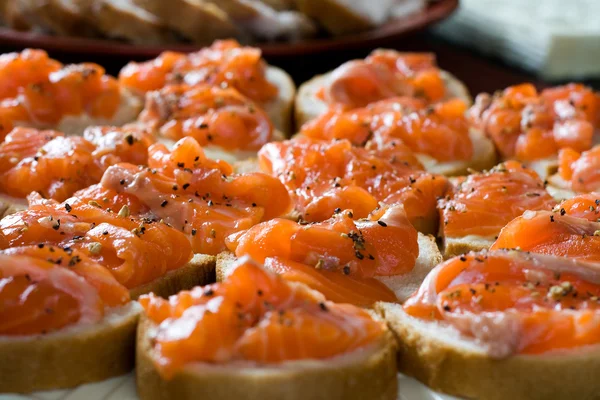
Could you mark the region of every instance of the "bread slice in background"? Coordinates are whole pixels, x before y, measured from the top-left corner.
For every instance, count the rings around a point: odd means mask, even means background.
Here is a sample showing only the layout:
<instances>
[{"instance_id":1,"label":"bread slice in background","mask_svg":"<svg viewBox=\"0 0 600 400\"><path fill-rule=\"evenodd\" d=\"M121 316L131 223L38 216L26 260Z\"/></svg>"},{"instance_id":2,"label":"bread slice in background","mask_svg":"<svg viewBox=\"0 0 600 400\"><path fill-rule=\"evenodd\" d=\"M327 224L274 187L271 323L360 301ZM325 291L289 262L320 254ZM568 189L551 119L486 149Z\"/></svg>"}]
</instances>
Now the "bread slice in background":
<instances>
[{"instance_id":1,"label":"bread slice in background","mask_svg":"<svg viewBox=\"0 0 600 400\"><path fill-rule=\"evenodd\" d=\"M384 22L389 18L392 8L396 1L392 0L362 1L364 0L296 0L297 8L303 13L319 22L326 30L334 35L341 35L363 31L367 30Z\"/></svg>"},{"instance_id":2,"label":"bread slice in background","mask_svg":"<svg viewBox=\"0 0 600 400\"><path fill-rule=\"evenodd\" d=\"M202 0L132 0L134 4L142 8L161 19L170 28L177 32L183 37L198 44L204 45L208 45L217 39L228 37L238 37L239 31L225 12L215 5Z\"/></svg>"},{"instance_id":3,"label":"bread slice in background","mask_svg":"<svg viewBox=\"0 0 600 400\"><path fill-rule=\"evenodd\" d=\"M91 10L94 16L95 23L102 34L110 38L124 39L134 44L149 45L156 45L176 42L176 38L172 30L168 28L163 22L161 18L134 4L132 0L102 0L100 1L95 1Z\"/></svg>"},{"instance_id":4,"label":"bread slice in background","mask_svg":"<svg viewBox=\"0 0 600 400\"><path fill-rule=\"evenodd\" d=\"M487 400L528 399L596 399L600 390L600 382L597 378L597 372L600 368L600 346L582 346L581 348L536 355L517 355L502 359L495 359L489 356L485 349L469 338L462 336L455 330L436 322L424 321L407 315L400 305L388 303L378 303L375 308L387 322L397 339L399 348L398 359L400 372L416 378L435 390L464 398Z\"/></svg>"},{"instance_id":5,"label":"bread slice in background","mask_svg":"<svg viewBox=\"0 0 600 400\"><path fill-rule=\"evenodd\" d=\"M301 85L298 89L295 101L295 121L298 128L307 122L321 115L328 111L329 105L318 96L319 91L325 86L327 86L333 71L331 71L322 75L318 75ZM468 90L464 84L456 77L447 71L441 70L441 76L444 81L447 91L446 99L454 98L458 98L464 101L468 105L472 104L472 99Z\"/></svg>"},{"instance_id":6,"label":"bread slice in background","mask_svg":"<svg viewBox=\"0 0 600 400\"><path fill-rule=\"evenodd\" d=\"M219 365L203 363L189 363L170 380L166 380L161 377L154 363L152 341L157 326L142 315L137 334L136 377L138 392L141 400L196 399L227 400L231 399L242 400L329 400L333 399L356 400L395 400L397 396L396 363L396 350L394 340L389 332L379 341L371 346L357 350L351 353L324 360L308 360L292 361L271 366L265 365Z\"/></svg>"},{"instance_id":7,"label":"bread slice in background","mask_svg":"<svg viewBox=\"0 0 600 400\"><path fill-rule=\"evenodd\" d=\"M0 334L0 393L29 393L35 391L74 387L81 384L100 381L126 373L134 368L135 338L136 328L141 308L137 302L131 302L123 307L108 310L103 320L98 323L90 325L75 325L44 335L10 336Z\"/></svg>"}]
</instances>

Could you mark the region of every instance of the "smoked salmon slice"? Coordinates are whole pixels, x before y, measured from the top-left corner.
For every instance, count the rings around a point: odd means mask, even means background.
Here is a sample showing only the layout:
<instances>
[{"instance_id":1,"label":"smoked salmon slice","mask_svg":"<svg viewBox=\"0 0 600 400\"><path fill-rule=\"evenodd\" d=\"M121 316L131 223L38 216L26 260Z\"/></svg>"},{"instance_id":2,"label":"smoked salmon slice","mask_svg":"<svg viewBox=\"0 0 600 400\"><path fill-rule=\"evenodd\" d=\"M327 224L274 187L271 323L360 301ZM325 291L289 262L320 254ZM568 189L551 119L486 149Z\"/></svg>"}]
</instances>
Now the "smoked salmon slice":
<instances>
[{"instance_id":1,"label":"smoked salmon slice","mask_svg":"<svg viewBox=\"0 0 600 400\"><path fill-rule=\"evenodd\" d=\"M589 193L585 194L582 194L575 196L570 199L564 201L554 209L557 210L562 214L567 214L579 218L583 218L595 222L600 222L600 193Z\"/></svg>"},{"instance_id":2,"label":"smoked salmon slice","mask_svg":"<svg viewBox=\"0 0 600 400\"><path fill-rule=\"evenodd\" d=\"M111 199L123 201L119 196L124 195L136 204L137 209L147 209L150 216L156 220L161 220L183 233L189 240L195 253L215 255L225 250L225 237L232 233L249 228L262 221L287 214L292 206L286 189L277 179L262 173L234 174L232 166L222 161L208 160L199 144L189 136L176 143L171 152L162 144L152 145L149 150L149 166L145 168L123 163L108 168L101 180L102 188L110 193L104 206L114 209L118 206L111 203Z\"/></svg>"},{"instance_id":3,"label":"smoked salmon slice","mask_svg":"<svg viewBox=\"0 0 600 400\"><path fill-rule=\"evenodd\" d=\"M194 53L186 54L171 52L164 52L158 58L142 63L131 62L122 69L119 75L119 82L126 87L143 93L160 89L169 84L178 84L182 83L190 85L205 84L222 88L232 87L247 97L259 103L266 103L274 99L277 95L277 87L268 81L266 75L267 66L262 57L260 49L242 46L234 40L223 40L214 42L211 46Z\"/></svg>"},{"instance_id":4,"label":"smoked salmon slice","mask_svg":"<svg viewBox=\"0 0 600 400\"><path fill-rule=\"evenodd\" d=\"M0 310L0 335L22 335L43 334L61 329L74 324L91 324L100 321L104 317L105 307L121 306L129 301L129 293L103 267L74 252L42 246L12 249L0 253L0 302L3 306Z\"/></svg>"},{"instance_id":5,"label":"smoked salmon slice","mask_svg":"<svg viewBox=\"0 0 600 400\"><path fill-rule=\"evenodd\" d=\"M338 304L326 301L322 295L301 284L288 283L277 275L267 271L249 258L243 258L224 282L181 292L167 300L161 299L153 295L141 296L140 302L150 320L158 325L154 349L156 356L152 358L164 379L168 379L187 364L196 362L218 364L240 361L249 361L260 364L276 364L287 361L300 360L324 360L363 348L382 339L385 332L384 324L371 318L367 312L349 304Z\"/></svg>"},{"instance_id":6,"label":"smoked salmon slice","mask_svg":"<svg viewBox=\"0 0 600 400\"><path fill-rule=\"evenodd\" d=\"M213 145L229 150L257 150L264 144L272 140L274 132L273 127L267 115L261 108L232 88L223 88L207 85L199 85L193 86L181 84L171 85L147 94L145 107L138 119L138 123L162 137L175 141L188 136L193 137L203 146Z\"/></svg>"},{"instance_id":7,"label":"smoked salmon slice","mask_svg":"<svg viewBox=\"0 0 600 400\"><path fill-rule=\"evenodd\" d=\"M429 321L436 321L452 327L486 348L491 357L502 358L517 354L538 354L596 344L600 341L600 302L600 277L597 265L579 262L572 259L512 251L495 250L487 253L472 253L451 259L435 268L428 276L417 293L404 304L404 309L410 316Z\"/></svg>"},{"instance_id":8,"label":"smoked salmon slice","mask_svg":"<svg viewBox=\"0 0 600 400\"><path fill-rule=\"evenodd\" d=\"M391 50L374 50L365 60L356 60L345 63L333 71L328 83L319 93L319 97L331 106L349 109L364 107L371 103L389 98L403 96L419 98L431 103L442 100L448 93L441 72L437 66L435 56L429 53L401 53Z\"/></svg>"},{"instance_id":9,"label":"smoked salmon slice","mask_svg":"<svg viewBox=\"0 0 600 400\"><path fill-rule=\"evenodd\" d=\"M447 161L470 160L473 154L473 145L469 136L469 126L465 116L468 107L463 100L455 99L429 106L425 100L407 97L399 97L373 103L364 108L355 109L348 111L332 110L302 126L300 134L311 138L327 140L336 139L349 139L354 145L382 149L391 149L400 143L406 146L415 153L429 156L439 161Z\"/></svg>"},{"instance_id":10,"label":"smoked salmon slice","mask_svg":"<svg viewBox=\"0 0 600 400\"><path fill-rule=\"evenodd\" d=\"M131 215L128 206L124 205L120 210L110 210L103 200L84 202L78 198L71 198L61 203L51 200L44 200L38 194L29 195L29 208L0 220L0 226L6 247L13 247L33 245L51 245L77 251L87 258L106 267L119 282L129 289L148 283L162 276L167 272L178 268L188 263L193 256L191 245L182 233L166 224L151 218Z\"/></svg>"},{"instance_id":11,"label":"smoked salmon slice","mask_svg":"<svg viewBox=\"0 0 600 400\"><path fill-rule=\"evenodd\" d=\"M461 179L447 197L439 202L442 225L441 229L445 238L449 238L472 236L494 240L506 224L527 210L550 210L557 204L545 189L545 185L535 172L516 161L507 161L484 173L476 173Z\"/></svg>"},{"instance_id":12,"label":"smoked salmon slice","mask_svg":"<svg viewBox=\"0 0 600 400\"><path fill-rule=\"evenodd\" d=\"M546 89L539 93L532 84L522 84L506 88L492 96L488 94L478 95L473 106L469 111L469 116L473 125L486 133L493 141L503 159L516 159L522 161L532 161L556 157L560 149L571 148L577 151L585 151L592 147L600 121L600 97L590 89L580 84L572 84Z\"/></svg>"},{"instance_id":13,"label":"smoked salmon slice","mask_svg":"<svg viewBox=\"0 0 600 400\"><path fill-rule=\"evenodd\" d=\"M551 211L527 211L521 216L516 218L503 228L491 249L518 249L531 252L572 258L584 261L600 263L600 223L568 215L562 206L559 210Z\"/></svg>"},{"instance_id":14,"label":"smoked salmon slice","mask_svg":"<svg viewBox=\"0 0 600 400\"><path fill-rule=\"evenodd\" d=\"M558 176L561 180L558 185L564 188L569 189L577 193L600 191L600 144L586 151L579 152L569 148L562 149L559 153L559 161ZM551 183L555 183L552 178Z\"/></svg>"},{"instance_id":15,"label":"smoked salmon slice","mask_svg":"<svg viewBox=\"0 0 600 400\"><path fill-rule=\"evenodd\" d=\"M420 232L435 233L438 222L436 207L437 199L443 197L449 187L448 180L442 176L428 173L415 169L409 162L396 158L387 159L380 156L376 151L352 146L349 140L322 141L306 138L299 138L289 141L266 144L259 152L259 160L262 171L279 178L287 188L294 202L297 212L302 220L311 222L322 221L330 218L336 210L351 209L355 218L364 218L381 203L388 204L403 204L410 221Z\"/></svg>"},{"instance_id":16,"label":"smoked salmon slice","mask_svg":"<svg viewBox=\"0 0 600 400\"><path fill-rule=\"evenodd\" d=\"M394 276L408 273L414 268L419 252L416 230L410 223L401 205L378 209L366 219L354 221L349 210L339 212L327 221L306 225L302 225L288 219L274 219L257 225L244 232L231 235L227 240L227 246L238 258L247 255L276 271L282 273L285 279L302 282L323 293L329 300L370 307L375 301L397 301L392 290L373 278L380 276Z\"/></svg>"},{"instance_id":17,"label":"smoked salmon slice","mask_svg":"<svg viewBox=\"0 0 600 400\"><path fill-rule=\"evenodd\" d=\"M147 163L149 145L155 141L151 135L141 130L130 128L100 127L91 127L84 132L84 137L66 136L59 132L38 130L33 128L14 128L0 145L0 192L18 198L24 198L31 192L38 192L44 197L61 201L66 199L78 190L99 182L105 169L118 162L131 162L141 164Z\"/></svg>"}]
</instances>

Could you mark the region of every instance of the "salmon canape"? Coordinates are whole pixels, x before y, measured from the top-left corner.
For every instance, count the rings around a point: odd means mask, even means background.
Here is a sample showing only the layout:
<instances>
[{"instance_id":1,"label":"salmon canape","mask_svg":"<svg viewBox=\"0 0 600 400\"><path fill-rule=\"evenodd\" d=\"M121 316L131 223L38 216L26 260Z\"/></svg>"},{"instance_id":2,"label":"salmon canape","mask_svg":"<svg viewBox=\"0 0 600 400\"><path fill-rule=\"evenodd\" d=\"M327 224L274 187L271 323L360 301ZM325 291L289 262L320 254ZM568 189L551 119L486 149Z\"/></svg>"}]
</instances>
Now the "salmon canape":
<instances>
[{"instance_id":1,"label":"salmon canape","mask_svg":"<svg viewBox=\"0 0 600 400\"><path fill-rule=\"evenodd\" d=\"M305 225L286 219L275 219L256 225L249 230L231 235L227 240L227 246L238 258L247 255L264 264L266 268L280 274L286 280L304 283L310 287L321 292L328 300L370 308L376 301L402 301L415 291L427 273L442 260L434 238L418 233L410 223L401 204L379 208L365 219L358 220L352 219L350 210L341 211L327 221ZM221 279L227 274L235 258L224 254L219 256L217 263L217 278Z\"/></svg>"},{"instance_id":2,"label":"salmon canape","mask_svg":"<svg viewBox=\"0 0 600 400\"><path fill-rule=\"evenodd\" d=\"M454 99L430 105L421 98L397 97L369 104L365 107L348 111L333 109L302 126L300 135L322 140L341 139L348 139L356 146L362 146L392 155L398 150L399 144L403 144L411 150L428 171L448 175L466 174L470 170L479 170L490 168L497 163L494 145L479 131L470 128L465 113L469 107L462 99Z\"/></svg>"},{"instance_id":3,"label":"salmon canape","mask_svg":"<svg viewBox=\"0 0 600 400\"><path fill-rule=\"evenodd\" d=\"M25 197L30 193L36 191L44 197L62 201L68 198L76 191L100 181L104 172L109 166L119 162L130 162L138 164L147 164L148 148L153 142L153 136L136 128L104 127L90 127L85 130L83 136L66 136L60 132L18 127L11 131L0 145L0 216L23 208L26 204Z\"/></svg>"},{"instance_id":4,"label":"salmon canape","mask_svg":"<svg viewBox=\"0 0 600 400\"><path fill-rule=\"evenodd\" d=\"M142 103L119 84L116 79L107 75L101 66L91 63L64 65L50 58L44 51L27 49L19 53L11 53L0 55L0 139L9 133L14 126L25 126L43 129L54 129L70 134L81 134L88 125L122 125L135 119L142 108Z\"/></svg>"},{"instance_id":5,"label":"salmon canape","mask_svg":"<svg viewBox=\"0 0 600 400\"><path fill-rule=\"evenodd\" d=\"M491 249L517 249L537 253L567 257L589 262L600 263L600 194L593 193L588 195L578 196L560 205L555 207L553 211L527 211L521 216L516 218L503 228Z\"/></svg>"},{"instance_id":6,"label":"salmon canape","mask_svg":"<svg viewBox=\"0 0 600 400\"><path fill-rule=\"evenodd\" d=\"M110 209L103 199L85 201L77 197L70 198L61 203L56 201L43 199L34 192L29 198L29 208L5 217L0 222L0 230L4 239L3 247L10 249L22 246L50 246L59 247L68 252L75 251L105 267L115 278L121 284L131 291L132 298L151 291L164 295L172 294L183 288L189 288L209 280L214 271L214 259L203 257L193 257L191 245L184 234L151 216L135 216L131 214L131 209L126 203L119 209ZM68 265L70 258L60 256L58 251L54 259Z\"/></svg>"},{"instance_id":7,"label":"salmon canape","mask_svg":"<svg viewBox=\"0 0 600 400\"><path fill-rule=\"evenodd\" d=\"M268 115L258 106L233 88L222 88L206 85L191 86L184 84L166 86L165 88L147 93L145 107L137 121L138 125L153 132L163 142L171 144L184 137L193 137L212 158L224 159L231 162L255 156L262 145L274 140L282 140L284 137L282 133L274 129Z\"/></svg>"},{"instance_id":8,"label":"salmon canape","mask_svg":"<svg viewBox=\"0 0 600 400\"><path fill-rule=\"evenodd\" d=\"M447 179L440 175L431 174L415 168L420 164L409 150L401 157L396 153L388 158L376 151L353 146L349 140L341 140L328 142L304 138L298 138L290 141L266 144L259 153L259 161L261 170L280 179L288 189L295 205L295 213L302 221L315 222L326 220L337 210L350 209L355 218L363 218L378 207L380 202L384 204L403 204L410 221L421 233L436 233L438 226L438 218L436 208L437 199L444 196L449 187Z\"/></svg>"},{"instance_id":9,"label":"salmon canape","mask_svg":"<svg viewBox=\"0 0 600 400\"><path fill-rule=\"evenodd\" d=\"M365 311L352 305L332 303L316 292L301 284L286 281L277 275L267 271L249 258L242 258L223 282L182 292L165 301L152 295L141 297L140 302L145 311L138 332L137 363L136 370L139 396L142 400L175 398L184 400L200 397L241 399L303 399L307 398L382 399L397 399L395 348L385 325Z\"/></svg>"},{"instance_id":10,"label":"salmon canape","mask_svg":"<svg viewBox=\"0 0 600 400\"><path fill-rule=\"evenodd\" d=\"M33 391L74 387L83 383L98 381L126 373L133 368L133 353L136 327L140 308L137 303L130 302L128 290L124 287L103 267L78 251L43 245L36 245L0 251L0 360L0 393L28 393Z\"/></svg>"},{"instance_id":11,"label":"salmon canape","mask_svg":"<svg viewBox=\"0 0 600 400\"><path fill-rule=\"evenodd\" d=\"M440 235L443 239L444 256L448 257L465 253L469 251L476 251L489 248L496 239L503 227L513 219L521 215L528 210L551 210L557 203L546 190L545 185L535 172L516 161L507 161L486 172L473 174L459 179L454 188L446 198L439 201L440 217Z\"/></svg>"},{"instance_id":12,"label":"salmon canape","mask_svg":"<svg viewBox=\"0 0 600 400\"><path fill-rule=\"evenodd\" d=\"M262 173L234 174L232 166L223 161L215 161L207 158L199 144L190 136L177 142L171 151L163 143L150 146L148 168L123 163L115 165L107 169L94 196L104 196L101 191L106 191L106 202L96 201L106 207L116 210L123 201L132 202L142 215L167 224L183 234L196 254L216 255L225 250L225 238L232 233L247 229L260 222L288 214L291 207L290 199L286 189L277 179Z\"/></svg>"},{"instance_id":13,"label":"salmon canape","mask_svg":"<svg viewBox=\"0 0 600 400\"><path fill-rule=\"evenodd\" d=\"M155 59L141 63L131 62L122 69L119 75L119 83L137 93L142 94L156 90L172 84L183 84L190 85L207 84L215 87L236 89L240 93L266 110L276 128L285 133L291 133L291 111L296 90L295 86L288 74L279 68L268 65L262 58L260 49L242 46L234 40L215 41L213 45L191 54L165 52Z\"/></svg>"},{"instance_id":14,"label":"salmon canape","mask_svg":"<svg viewBox=\"0 0 600 400\"><path fill-rule=\"evenodd\" d=\"M473 126L481 130L491 138L503 159L514 159L530 164L544 180L549 174L556 172L558 154L561 149L570 148L580 152L590 149L600 138L600 96L588 88L580 84L572 84L546 89L539 93L532 84L523 84L509 87L493 95L479 93L474 105L468 113Z\"/></svg>"},{"instance_id":15,"label":"salmon canape","mask_svg":"<svg viewBox=\"0 0 600 400\"><path fill-rule=\"evenodd\" d=\"M487 253L472 253L451 259L432 270L417 293L402 306L388 303L378 303L379 310L397 336L401 350L400 370L420 380L432 388L455 396L488 400L502 399L593 398L600 388L594 372L600 367L600 271L597 264L584 263L572 259L512 251L495 250Z\"/></svg>"},{"instance_id":16,"label":"salmon canape","mask_svg":"<svg viewBox=\"0 0 600 400\"><path fill-rule=\"evenodd\" d=\"M556 198L569 198L578 193L587 193L596 191L600 191L600 145L597 145L588 150L580 152L576 151L571 148L567 148L559 150L558 163L558 172L549 178L549 189Z\"/></svg>"},{"instance_id":17,"label":"salmon canape","mask_svg":"<svg viewBox=\"0 0 600 400\"><path fill-rule=\"evenodd\" d=\"M364 107L371 103L391 98L404 96L420 99L428 103L432 103L457 97L470 104L471 100L468 90L457 78L437 66L435 55L428 53L403 53L392 50L376 49L366 59L348 61L334 70L323 75L319 75L300 86L295 104L295 117L297 125L300 126L333 108L348 110Z\"/></svg>"}]
</instances>

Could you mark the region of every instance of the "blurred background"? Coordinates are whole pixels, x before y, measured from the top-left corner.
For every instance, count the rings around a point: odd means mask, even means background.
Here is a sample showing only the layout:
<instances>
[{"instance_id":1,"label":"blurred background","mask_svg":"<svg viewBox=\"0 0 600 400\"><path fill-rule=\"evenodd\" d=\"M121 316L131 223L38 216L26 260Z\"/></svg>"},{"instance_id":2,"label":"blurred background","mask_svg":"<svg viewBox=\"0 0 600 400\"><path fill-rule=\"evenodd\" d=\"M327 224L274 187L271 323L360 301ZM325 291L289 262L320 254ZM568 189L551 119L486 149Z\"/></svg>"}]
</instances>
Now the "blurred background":
<instances>
[{"instance_id":1,"label":"blurred background","mask_svg":"<svg viewBox=\"0 0 600 400\"><path fill-rule=\"evenodd\" d=\"M31 47L43 48L63 62L94 61L104 66L115 75L127 61L150 59L165 50L192 51L209 44L215 39L233 37L241 42L260 47L269 62L287 69L298 83L324 72L352 58L363 57L376 47L387 47L407 51L430 51L436 54L441 67L452 72L465 82L472 92L491 91L527 80L540 87L570 80L584 81L598 89L600 82L600 24L595 17L600 10L600 0L436 0L96 0L0 0L0 15L4 25L0 32L0 50L4 52Z\"/></svg>"}]
</instances>

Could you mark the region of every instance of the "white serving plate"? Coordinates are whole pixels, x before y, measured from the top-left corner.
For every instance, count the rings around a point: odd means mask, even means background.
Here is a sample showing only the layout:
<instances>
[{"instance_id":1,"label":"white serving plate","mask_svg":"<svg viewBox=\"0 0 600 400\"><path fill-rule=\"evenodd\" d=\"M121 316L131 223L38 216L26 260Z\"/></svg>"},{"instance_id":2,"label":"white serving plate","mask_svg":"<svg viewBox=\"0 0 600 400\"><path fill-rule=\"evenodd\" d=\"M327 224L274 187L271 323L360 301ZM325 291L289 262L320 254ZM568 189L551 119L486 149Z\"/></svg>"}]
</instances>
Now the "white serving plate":
<instances>
[{"instance_id":1,"label":"white serving plate","mask_svg":"<svg viewBox=\"0 0 600 400\"><path fill-rule=\"evenodd\" d=\"M71 390L59 390L42 392L38 392L31 395L0 395L0 400L22 400L26 399L37 400L139 400L136 391L134 373L125 375L100 382L91 384L83 385ZM399 387L398 400L459 400L454 397L437 393L433 391L414 379L399 374L398 378L399 382Z\"/></svg>"}]
</instances>

